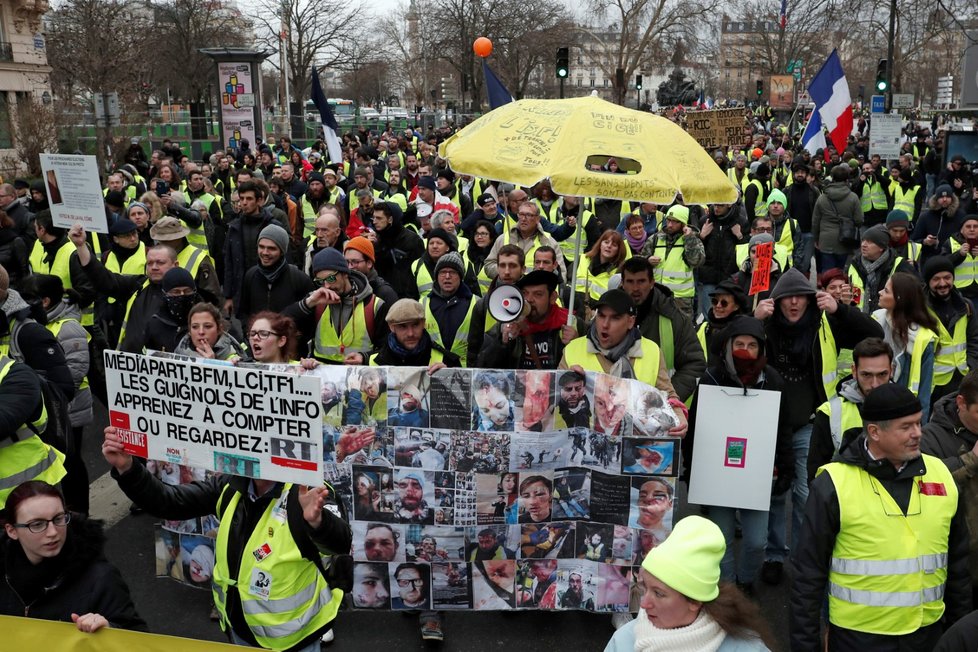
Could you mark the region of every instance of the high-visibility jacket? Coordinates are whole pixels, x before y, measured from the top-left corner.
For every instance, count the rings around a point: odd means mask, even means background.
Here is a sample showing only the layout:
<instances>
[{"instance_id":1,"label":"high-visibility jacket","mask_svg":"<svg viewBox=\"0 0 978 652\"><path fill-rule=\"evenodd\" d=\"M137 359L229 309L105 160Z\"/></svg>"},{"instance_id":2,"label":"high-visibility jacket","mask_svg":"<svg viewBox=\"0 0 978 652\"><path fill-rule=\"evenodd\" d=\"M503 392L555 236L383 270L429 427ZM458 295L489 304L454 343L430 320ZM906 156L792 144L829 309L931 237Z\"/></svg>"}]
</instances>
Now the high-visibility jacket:
<instances>
[{"instance_id":1,"label":"high-visibility jacket","mask_svg":"<svg viewBox=\"0 0 978 652\"><path fill-rule=\"evenodd\" d=\"M695 294L694 271L683 259L684 247L684 236L679 236L671 247L667 248L667 243L657 233L654 237L654 248L653 255L661 258L661 262L654 268L654 280L670 289L676 298L692 298Z\"/></svg>"},{"instance_id":2,"label":"high-visibility jacket","mask_svg":"<svg viewBox=\"0 0 978 652\"><path fill-rule=\"evenodd\" d=\"M757 186L758 192L754 208L754 216L759 217L766 216L767 214L769 202L767 198L771 190L771 185L770 181L767 182L767 186L758 179L754 179L749 182L749 185Z\"/></svg>"},{"instance_id":3,"label":"high-visibility jacket","mask_svg":"<svg viewBox=\"0 0 978 652\"><path fill-rule=\"evenodd\" d=\"M792 257L784 245L780 243L776 242L774 248L774 259L778 264L782 271L788 269L792 263ZM735 250L736 263L739 269L749 257L749 244L744 244L736 245Z\"/></svg>"},{"instance_id":4,"label":"high-visibility jacket","mask_svg":"<svg viewBox=\"0 0 978 652\"><path fill-rule=\"evenodd\" d=\"M614 267L610 268L603 272L596 274L592 274L590 270L592 259L586 256L583 256L578 267L578 271L575 290L578 292L585 293L592 301L597 301L600 297L607 289L612 277L618 273L618 269Z\"/></svg>"},{"instance_id":5,"label":"high-visibility jacket","mask_svg":"<svg viewBox=\"0 0 978 652\"><path fill-rule=\"evenodd\" d=\"M47 412L42 400L42 409L40 417L31 423L21 425L16 431L13 437L8 437L0 441L0 508L4 504L9 494L19 485L30 480L41 480L53 485L57 484L66 474L64 466L64 455L41 440L37 433L42 432L47 424ZM0 388L15 361L5 354L0 357Z\"/></svg>"},{"instance_id":6,"label":"high-visibility jacket","mask_svg":"<svg viewBox=\"0 0 978 652\"><path fill-rule=\"evenodd\" d=\"M35 240L29 260L33 273L54 275L60 278L65 289L73 289L70 271L70 259L76 248L72 242L67 241L60 247L51 263L44 262L45 253L41 240ZM82 317L81 322L83 326L94 326L94 308L91 304L87 307L82 309Z\"/></svg>"},{"instance_id":7,"label":"high-visibility jacket","mask_svg":"<svg viewBox=\"0 0 978 652\"><path fill-rule=\"evenodd\" d=\"M318 565L304 557L290 528L286 510L291 484L286 483L279 498L272 501L251 529L248 539L241 548L240 567L232 577L228 559L233 515L242 497L240 493L225 487L218 502L218 515L220 521L215 548L215 563L212 588L215 607L220 615L222 628L227 629L230 623L227 611L228 593L237 592L244 619L256 641L267 650L284 650L295 646L324 627L334 619L343 599L343 591L330 587ZM320 564L325 569L332 563L332 557L323 555Z\"/></svg>"},{"instance_id":8,"label":"high-visibility jacket","mask_svg":"<svg viewBox=\"0 0 978 652\"><path fill-rule=\"evenodd\" d=\"M350 317L341 332L337 334L332 324L330 313L333 306L327 306L322 315L317 325L314 341L314 355L318 360L342 363L345 356L350 353L357 352L365 354L373 348L371 337L368 327L367 308L363 302L357 302ZM370 312L374 309L374 296L368 300Z\"/></svg>"},{"instance_id":9,"label":"high-visibility jacket","mask_svg":"<svg viewBox=\"0 0 978 652\"><path fill-rule=\"evenodd\" d=\"M427 297L431 291L434 283L434 279L424 262L422 257L412 263L411 268L411 272L415 279L419 294L421 298Z\"/></svg>"},{"instance_id":10,"label":"high-visibility jacket","mask_svg":"<svg viewBox=\"0 0 978 652\"><path fill-rule=\"evenodd\" d=\"M954 273L954 287L961 289L967 288L978 281L978 252L969 251L955 268ZM961 244L955 237L949 239L950 251L953 255L961 249Z\"/></svg>"},{"instance_id":11,"label":"high-visibility jacket","mask_svg":"<svg viewBox=\"0 0 978 652\"><path fill-rule=\"evenodd\" d=\"M819 472L829 473L838 497L840 525L833 549L828 577L829 621L835 626L866 633L896 636L910 633L937 622L945 611L944 596L947 571L950 524L957 510L958 491L952 475L940 459L922 454L926 472L912 481L907 515L880 482L858 466L836 462L820 467Z\"/></svg>"},{"instance_id":12,"label":"high-visibility jacket","mask_svg":"<svg viewBox=\"0 0 978 652\"><path fill-rule=\"evenodd\" d=\"M121 344L125 338L127 325L131 310L137 297L144 290L151 284L148 277L144 282L140 290L132 294L127 301L125 312L121 326L118 341Z\"/></svg>"},{"instance_id":13,"label":"high-visibility jacket","mask_svg":"<svg viewBox=\"0 0 978 652\"><path fill-rule=\"evenodd\" d=\"M586 249L587 244L586 229L588 225L594 217L593 212L585 208L582 213L580 223L572 231L569 237L557 243L560 251L566 260L572 264L575 256L576 228L583 228L586 230L581 235L581 242L582 254ZM554 224L562 224L566 223L566 217L558 210L555 215L551 220ZM532 255L528 260L532 265ZM571 270L568 264L568 272Z\"/></svg>"},{"instance_id":14,"label":"high-visibility jacket","mask_svg":"<svg viewBox=\"0 0 978 652\"><path fill-rule=\"evenodd\" d=\"M641 341L642 356L628 359L632 365L635 379L655 387L660 365L660 349L654 341L643 337ZM586 371L605 373L597 354L587 352L587 337L578 337L567 344L564 350L564 358L568 366L579 365Z\"/></svg>"},{"instance_id":15,"label":"high-visibility jacket","mask_svg":"<svg viewBox=\"0 0 978 652\"><path fill-rule=\"evenodd\" d=\"M974 318L968 303L968 313L959 317L954 324L953 332L949 332L941 320L934 315L938 325L938 342L933 365L934 386L941 386L950 383L956 370L963 376L969 372L967 356L967 334L968 320Z\"/></svg>"},{"instance_id":16,"label":"high-visibility jacket","mask_svg":"<svg viewBox=\"0 0 978 652\"><path fill-rule=\"evenodd\" d=\"M888 210L888 201L885 189L882 183L868 179L863 183L861 197L861 207L864 213L874 210ZM907 214L912 217L912 208Z\"/></svg>"},{"instance_id":17,"label":"high-visibility jacket","mask_svg":"<svg viewBox=\"0 0 978 652\"><path fill-rule=\"evenodd\" d=\"M121 266L115 253L110 251L105 260L104 267L108 270L114 273L134 276L143 274L145 270L146 260L146 252L145 243L139 242L138 246L135 252L131 254ZM116 299L110 296L108 299L109 304L115 303Z\"/></svg>"},{"instance_id":18,"label":"high-visibility jacket","mask_svg":"<svg viewBox=\"0 0 978 652\"><path fill-rule=\"evenodd\" d=\"M838 375L837 362L838 354L833 333L830 326L827 314L823 310L817 336L821 362L820 376L824 392L828 399L837 394L836 387Z\"/></svg>"},{"instance_id":19,"label":"high-visibility jacket","mask_svg":"<svg viewBox=\"0 0 978 652\"><path fill-rule=\"evenodd\" d=\"M129 204L136 199L136 186L131 184L126 186L123 192L124 200L123 208L128 208ZM109 191L109 187L103 188L103 197L105 197Z\"/></svg>"},{"instance_id":20,"label":"high-visibility jacket","mask_svg":"<svg viewBox=\"0 0 978 652\"><path fill-rule=\"evenodd\" d=\"M303 222L303 235L307 238L315 234L315 223L318 216L318 209L311 203L307 197L303 197L301 203L301 211ZM335 186L332 191L328 191L323 201L319 206L319 208L327 204L332 204L337 205L341 198L341 189ZM350 209L351 211L360 205L354 201ZM380 193L375 192L375 198Z\"/></svg>"},{"instance_id":21,"label":"high-visibility jacket","mask_svg":"<svg viewBox=\"0 0 978 652\"><path fill-rule=\"evenodd\" d=\"M472 317L477 300L476 296L471 296L466 314L455 334L454 342L444 342L439 326L431 310L429 303L430 297L425 297L421 301L425 311L425 327L431 339L448 351L459 356L463 367L467 366L468 337L470 330Z\"/></svg>"},{"instance_id":22,"label":"high-visibility jacket","mask_svg":"<svg viewBox=\"0 0 978 652\"><path fill-rule=\"evenodd\" d=\"M907 388L916 395L919 394L923 359L927 346L932 343L935 345L935 356L937 352L939 339L935 332L925 327L919 325L914 329L910 329L909 334L910 341L907 346L910 350L910 361L909 374L907 380ZM874 318L879 322L885 318L882 312L874 313ZM931 390L933 389L934 381L932 375Z\"/></svg>"},{"instance_id":23,"label":"high-visibility jacket","mask_svg":"<svg viewBox=\"0 0 978 652\"><path fill-rule=\"evenodd\" d=\"M746 167L743 170L743 177L738 181L737 179L735 166L727 169L727 176L733 184L741 189L742 193L745 192L749 184L750 184L749 171Z\"/></svg>"},{"instance_id":24,"label":"high-visibility jacket","mask_svg":"<svg viewBox=\"0 0 978 652\"><path fill-rule=\"evenodd\" d=\"M200 226L193 228L187 225L190 229L190 233L187 237L189 243L201 249L209 254L209 248L203 221L210 219L210 211L216 198L212 193L204 192L197 197L188 197L193 201L199 201L204 204L207 210L207 216L203 218ZM220 202L218 202L218 212L223 215L220 206Z\"/></svg>"},{"instance_id":25,"label":"high-visibility jacket","mask_svg":"<svg viewBox=\"0 0 978 652\"><path fill-rule=\"evenodd\" d=\"M843 435L846 431L856 428L861 428L863 423L858 404L844 399L836 395L818 407L816 411L828 415L830 431L836 453L840 449Z\"/></svg>"},{"instance_id":26,"label":"high-visibility jacket","mask_svg":"<svg viewBox=\"0 0 978 652\"><path fill-rule=\"evenodd\" d=\"M541 200L535 197L532 201L537 207L541 216L547 219L551 222L555 222L560 210L562 202L559 197L550 204L549 210L545 207Z\"/></svg>"},{"instance_id":27,"label":"high-visibility jacket","mask_svg":"<svg viewBox=\"0 0 978 652\"><path fill-rule=\"evenodd\" d=\"M912 220L916 218L916 196L920 189L920 185L915 185L906 190L896 181L891 182L891 193L894 200L893 209L903 210Z\"/></svg>"},{"instance_id":28,"label":"high-visibility jacket","mask_svg":"<svg viewBox=\"0 0 978 652\"><path fill-rule=\"evenodd\" d=\"M798 228L797 220L788 217L779 223L775 222L774 224L776 244L782 245L787 250L789 258L793 255L794 245L794 234Z\"/></svg>"},{"instance_id":29,"label":"high-visibility jacket","mask_svg":"<svg viewBox=\"0 0 978 652\"><path fill-rule=\"evenodd\" d=\"M855 269L850 261L845 268L845 274L849 280L851 287L859 289L856 307L862 310L867 299L865 289L865 282L863 278L857 271L853 273ZM894 256L894 260L887 277L888 278L895 273L899 265L903 262L903 258L899 256Z\"/></svg>"},{"instance_id":30,"label":"high-visibility jacket","mask_svg":"<svg viewBox=\"0 0 978 652\"><path fill-rule=\"evenodd\" d=\"M188 244L178 253L177 258L178 266L187 270L196 280L200 265L204 260L211 258L208 254L195 246Z\"/></svg>"},{"instance_id":31,"label":"high-visibility jacket","mask_svg":"<svg viewBox=\"0 0 978 652\"><path fill-rule=\"evenodd\" d=\"M357 191L360 190L354 186L349 189L347 196L348 213L352 213L353 210L359 207L359 202L356 196ZM365 188L371 191L376 201L381 199L381 192L372 188ZM313 228L314 226L314 218L313 220ZM304 199L304 203L307 203Z\"/></svg>"}]
</instances>

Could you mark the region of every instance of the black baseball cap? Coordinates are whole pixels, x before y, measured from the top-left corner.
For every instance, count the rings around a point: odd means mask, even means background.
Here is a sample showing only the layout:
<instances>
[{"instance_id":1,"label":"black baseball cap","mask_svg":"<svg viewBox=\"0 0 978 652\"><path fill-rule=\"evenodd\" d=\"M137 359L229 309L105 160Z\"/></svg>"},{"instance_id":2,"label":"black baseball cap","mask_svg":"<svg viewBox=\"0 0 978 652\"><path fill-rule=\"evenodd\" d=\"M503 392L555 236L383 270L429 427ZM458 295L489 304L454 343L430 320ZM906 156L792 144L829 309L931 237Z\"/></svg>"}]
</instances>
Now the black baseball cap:
<instances>
[{"instance_id":1,"label":"black baseball cap","mask_svg":"<svg viewBox=\"0 0 978 652\"><path fill-rule=\"evenodd\" d=\"M490 193L486 192L479 195L477 199L477 203L480 207L484 206L490 202L497 202L496 197Z\"/></svg>"},{"instance_id":2,"label":"black baseball cap","mask_svg":"<svg viewBox=\"0 0 978 652\"><path fill-rule=\"evenodd\" d=\"M636 315L636 308L629 294L621 289L617 288L604 292L594 306L596 311L605 305L619 314Z\"/></svg>"}]
</instances>

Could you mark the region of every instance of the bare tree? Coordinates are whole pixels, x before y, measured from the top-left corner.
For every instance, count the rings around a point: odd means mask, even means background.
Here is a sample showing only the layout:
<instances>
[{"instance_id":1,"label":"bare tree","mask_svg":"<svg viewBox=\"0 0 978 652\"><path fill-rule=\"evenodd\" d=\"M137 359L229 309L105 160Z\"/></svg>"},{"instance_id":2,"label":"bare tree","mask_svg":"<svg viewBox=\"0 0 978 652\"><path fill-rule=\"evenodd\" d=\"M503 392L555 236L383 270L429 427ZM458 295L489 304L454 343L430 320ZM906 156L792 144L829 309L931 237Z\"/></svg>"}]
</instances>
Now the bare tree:
<instances>
[{"instance_id":1,"label":"bare tree","mask_svg":"<svg viewBox=\"0 0 978 652\"><path fill-rule=\"evenodd\" d=\"M358 3L334 3L328 7L312 0L260 0L256 20L259 27L259 41L276 50L284 45L287 61L287 74L292 98L309 98L312 66L325 67L337 66L342 67L350 61L349 51L351 44L350 32L356 21L368 19Z\"/></svg>"},{"instance_id":2,"label":"bare tree","mask_svg":"<svg viewBox=\"0 0 978 652\"><path fill-rule=\"evenodd\" d=\"M414 2L403 2L378 23L386 52L395 55L396 62L391 62L404 86L405 102L419 106L430 106L430 90L436 88L436 81L434 73L437 56L434 44L438 38L437 23L433 18L433 9L431 0L414 0Z\"/></svg>"},{"instance_id":3,"label":"bare tree","mask_svg":"<svg viewBox=\"0 0 978 652\"><path fill-rule=\"evenodd\" d=\"M696 29L710 20L718 5L718 0L589 0L587 6L596 20L605 20L614 29L606 30L582 28L581 35L610 55L599 60L605 76L611 80L620 104L624 99L629 80L648 63L654 62L666 49L663 44L680 38L693 39L697 37ZM619 80L615 72L619 69L623 71L623 79ZM615 39L609 42L609 33L614 33Z\"/></svg>"}]
</instances>

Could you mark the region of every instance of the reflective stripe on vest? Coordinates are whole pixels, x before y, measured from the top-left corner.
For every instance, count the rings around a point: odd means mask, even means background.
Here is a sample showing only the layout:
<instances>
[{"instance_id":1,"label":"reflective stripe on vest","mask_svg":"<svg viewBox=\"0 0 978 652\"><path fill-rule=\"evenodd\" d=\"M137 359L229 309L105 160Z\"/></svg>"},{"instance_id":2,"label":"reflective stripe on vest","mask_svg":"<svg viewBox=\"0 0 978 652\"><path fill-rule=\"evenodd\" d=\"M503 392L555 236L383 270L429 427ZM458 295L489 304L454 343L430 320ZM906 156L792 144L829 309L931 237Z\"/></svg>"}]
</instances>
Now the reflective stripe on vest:
<instances>
[{"instance_id":1,"label":"reflective stripe on vest","mask_svg":"<svg viewBox=\"0 0 978 652\"><path fill-rule=\"evenodd\" d=\"M779 223L775 222L774 227L776 232L780 227L781 231L777 237L776 244L780 244L787 250L789 258L793 255L794 245L793 234L794 230L798 228L797 221L789 217Z\"/></svg>"},{"instance_id":2,"label":"reflective stripe on vest","mask_svg":"<svg viewBox=\"0 0 978 652\"><path fill-rule=\"evenodd\" d=\"M558 243L560 251L566 260L572 264L575 256L575 249L576 233L577 225L568 237ZM582 248L586 247L586 231L588 225L593 217L593 213L589 210L585 209L582 214L582 224L577 226L582 226L585 230L582 234ZM562 219L554 220L554 224L566 224L566 216ZM559 212L557 218L562 217ZM570 271L570 265L567 270Z\"/></svg>"},{"instance_id":3,"label":"reflective stripe on vest","mask_svg":"<svg viewBox=\"0 0 978 652\"><path fill-rule=\"evenodd\" d=\"M862 418L859 412L859 406L855 403L844 399L836 395L818 407L817 411L827 415L829 420L830 432L833 440L835 452L838 452L841 446L844 433L851 429L862 427Z\"/></svg>"},{"instance_id":4,"label":"reflective stripe on vest","mask_svg":"<svg viewBox=\"0 0 978 652\"><path fill-rule=\"evenodd\" d=\"M245 622L261 648L273 650L290 649L334 620L344 594L338 589L331 589L316 564L303 556L289 527L288 518L279 515L286 513L290 484L284 484L280 498L271 502L249 533L243 550L249 551L267 548L270 552L260 560L246 552L242 557L236 577L231 577L227 554L234 513L242 497L235 491L224 509L219 508L230 489L226 485L218 502L220 523L215 548L216 560L213 577L213 597L224 626L228 625L227 594L232 588L237 591ZM331 557L325 556L322 561L327 568L331 562Z\"/></svg>"},{"instance_id":5,"label":"reflective stripe on vest","mask_svg":"<svg viewBox=\"0 0 978 652\"><path fill-rule=\"evenodd\" d=\"M201 264L205 258L210 258L207 253L195 246L187 244L179 253L177 257L178 266L185 269L196 279Z\"/></svg>"},{"instance_id":6,"label":"reflective stripe on vest","mask_svg":"<svg viewBox=\"0 0 978 652\"><path fill-rule=\"evenodd\" d=\"M736 167L727 169L727 174L728 178L733 184L741 189L742 193L745 192L750 182L750 180L747 168L742 169L743 175L740 181L737 180Z\"/></svg>"},{"instance_id":7,"label":"reflective stripe on vest","mask_svg":"<svg viewBox=\"0 0 978 652\"><path fill-rule=\"evenodd\" d=\"M332 325L331 314L332 306L327 306L322 315L316 328L314 352L316 358L323 361L342 362L346 354L355 352L364 353L372 349L372 343L366 325L366 320L364 304L358 302L354 308L350 317L342 329L342 333L338 335ZM342 308L340 303L337 307Z\"/></svg>"},{"instance_id":8,"label":"reflective stripe on vest","mask_svg":"<svg viewBox=\"0 0 978 652\"><path fill-rule=\"evenodd\" d=\"M978 258L973 253L969 251L955 268L954 273L954 286L960 289L967 288L978 281ZM954 238L950 238L949 242L950 246L950 251L953 255L961 249L961 243Z\"/></svg>"},{"instance_id":9,"label":"reflective stripe on vest","mask_svg":"<svg viewBox=\"0 0 978 652\"><path fill-rule=\"evenodd\" d=\"M70 259L75 250L74 244L68 240L58 250L53 261L49 264L44 262L45 253L41 240L35 240L29 260L33 272L58 276L66 290L73 288L70 270ZM94 306L90 304L87 308L82 308L82 317L81 322L83 326L94 326Z\"/></svg>"},{"instance_id":10,"label":"reflective stripe on vest","mask_svg":"<svg viewBox=\"0 0 978 652\"><path fill-rule=\"evenodd\" d=\"M203 192L199 197L191 198L191 203L194 201L199 201L204 204L207 210L207 216L202 216L201 226L194 228L190 227L189 224L184 223L190 229L190 233L187 237L188 242L193 245L208 253L209 251L204 224L204 220L210 220L210 210L215 198L211 193ZM220 203L218 207L220 212Z\"/></svg>"},{"instance_id":11,"label":"reflective stripe on vest","mask_svg":"<svg viewBox=\"0 0 978 652\"><path fill-rule=\"evenodd\" d=\"M695 286L693 269L687 265L683 259L684 247L684 239L681 235L671 247L667 248L666 243L656 235L653 254L660 257L661 261L654 269L655 281L669 288L676 298L692 298L695 293Z\"/></svg>"},{"instance_id":12,"label":"reflective stripe on vest","mask_svg":"<svg viewBox=\"0 0 978 652\"><path fill-rule=\"evenodd\" d=\"M899 184L894 182L893 187L892 185L894 202L893 210L903 210L911 219L915 219L915 212L916 206L915 199L920 187L916 185L905 191Z\"/></svg>"},{"instance_id":13,"label":"reflective stripe on vest","mask_svg":"<svg viewBox=\"0 0 978 652\"><path fill-rule=\"evenodd\" d=\"M946 608L942 601L947 574L948 534L958 503L958 490L948 469L938 458L921 455L927 471L913 480L906 515L879 481L859 467L843 463L831 463L820 468L818 473L828 472L839 496L846 496L839 503L840 526L833 548L829 574L829 620L834 625L861 632L896 636L916 631L938 621ZM921 492L920 487L924 483L943 487L943 492Z\"/></svg>"},{"instance_id":14,"label":"reflective stripe on vest","mask_svg":"<svg viewBox=\"0 0 978 652\"><path fill-rule=\"evenodd\" d=\"M888 203L883 185L877 182L872 184L868 181L863 184L861 198L861 207L864 213L873 210L886 210L888 207ZM907 214L912 216L912 212Z\"/></svg>"},{"instance_id":15,"label":"reflective stripe on vest","mask_svg":"<svg viewBox=\"0 0 978 652\"><path fill-rule=\"evenodd\" d=\"M632 365L635 379L655 387L660 365L660 349L653 341L643 337L640 341L642 353L640 357L628 359ZM568 367L579 364L584 370L605 373L596 353L587 352L587 337L579 337L567 344L564 351L564 357Z\"/></svg>"},{"instance_id":16,"label":"reflective stripe on vest","mask_svg":"<svg viewBox=\"0 0 978 652\"><path fill-rule=\"evenodd\" d=\"M953 335L949 333L944 324L935 316L938 326L938 343L933 365L934 386L942 386L950 383L956 370L965 376L969 370L967 356L967 330L968 320L974 318L973 315L967 314L960 316L955 323Z\"/></svg>"},{"instance_id":17,"label":"reflective stripe on vest","mask_svg":"<svg viewBox=\"0 0 978 652\"><path fill-rule=\"evenodd\" d=\"M468 336L469 336L471 320L476 302L476 298L472 296L465 316L458 328L451 346L443 340L438 324L429 306L429 297L423 298L421 302L424 308L426 317L425 327L430 337L445 349L459 356L463 367L467 366Z\"/></svg>"},{"instance_id":18,"label":"reflective stripe on vest","mask_svg":"<svg viewBox=\"0 0 978 652\"><path fill-rule=\"evenodd\" d=\"M412 264L411 271L415 279L420 298L426 298L431 291L433 286L433 279L422 259L423 258L419 258Z\"/></svg>"},{"instance_id":19,"label":"reflective stripe on vest","mask_svg":"<svg viewBox=\"0 0 978 652\"><path fill-rule=\"evenodd\" d=\"M146 252L145 243L139 242L137 250L127 258L125 262L120 266L118 262L118 258L114 252L110 252L107 257L104 266L108 270L114 273L132 276L144 275L146 262ZM106 298L109 304L115 303L117 300L111 296Z\"/></svg>"}]
</instances>

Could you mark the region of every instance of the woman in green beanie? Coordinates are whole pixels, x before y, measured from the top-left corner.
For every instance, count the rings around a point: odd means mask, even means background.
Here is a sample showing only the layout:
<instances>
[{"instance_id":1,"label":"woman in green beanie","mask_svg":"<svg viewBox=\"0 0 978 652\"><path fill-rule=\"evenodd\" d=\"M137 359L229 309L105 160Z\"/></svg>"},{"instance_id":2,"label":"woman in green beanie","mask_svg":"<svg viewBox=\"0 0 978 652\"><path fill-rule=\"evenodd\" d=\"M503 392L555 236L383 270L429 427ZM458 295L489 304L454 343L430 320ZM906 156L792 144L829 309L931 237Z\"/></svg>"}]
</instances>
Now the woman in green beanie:
<instances>
[{"instance_id":1,"label":"woman in green beanie","mask_svg":"<svg viewBox=\"0 0 978 652\"><path fill-rule=\"evenodd\" d=\"M678 522L667 539L644 558L639 579L644 590L637 618L618 630L605 648L605 652L759 652L771 649L774 640L756 604L751 601L732 584L719 582L721 561L726 547L723 534L713 522L698 516L689 516Z\"/></svg>"}]
</instances>

